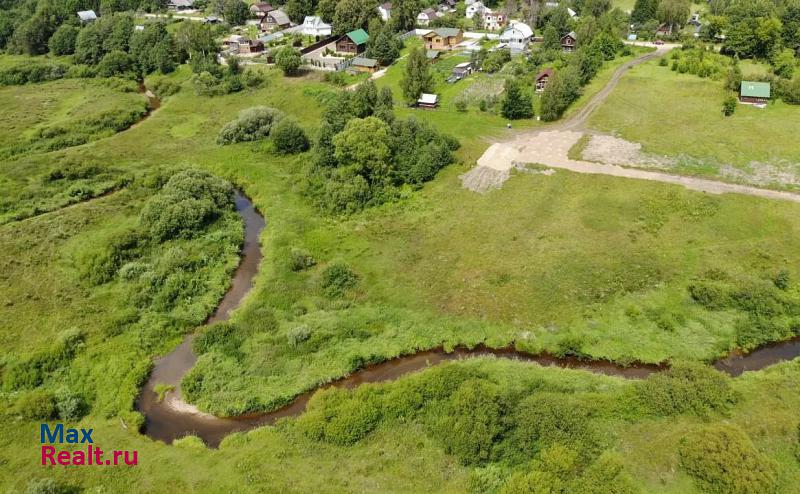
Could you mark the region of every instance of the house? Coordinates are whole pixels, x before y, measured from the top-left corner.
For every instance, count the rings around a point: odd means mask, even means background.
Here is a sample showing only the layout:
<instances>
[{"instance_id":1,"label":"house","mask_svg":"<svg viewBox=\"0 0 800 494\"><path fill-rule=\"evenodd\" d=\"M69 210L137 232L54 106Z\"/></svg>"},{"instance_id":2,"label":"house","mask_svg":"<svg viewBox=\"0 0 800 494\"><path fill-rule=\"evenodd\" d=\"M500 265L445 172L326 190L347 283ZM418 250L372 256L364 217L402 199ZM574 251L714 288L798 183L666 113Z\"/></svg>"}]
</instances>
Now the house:
<instances>
[{"instance_id":1,"label":"house","mask_svg":"<svg viewBox=\"0 0 800 494\"><path fill-rule=\"evenodd\" d=\"M430 8L428 8L419 13L417 17L417 25L424 26L428 26L434 19L438 18L436 11Z\"/></svg>"},{"instance_id":2,"label":"house","mask_svg":"<svg viewBox=\"0 0 800 494\"><path fill-rule=\"evenodd\" d=\"M302 33L305 35L319 37L330 36L332 31L332 26L323 22L319 16L306 16L302 25Z\"/></svg>"},{"instance_id":3,"label":"house","mask_svg":"<svg viewBox=\"0 0 800 494\"><path fill-rule=\"evenodd\" d=\"M665 23L660 25L656 31L656 36L668 36L672 35L673 31L673 29L672 24L667 24Z\"/></svg>"},{"instance_id":4,"label":"house","mask_svg":"<svg viewBox=\"0 0 800 494\"><path fill-rule=\"evenodd\" d=\"M535 79L535 92L539 93L543 92L553 75L555 71L551 68L546 68L537 75Z\"/></svg>"},{"instance_id":5,"label":"house","mask_svg":"<svg viewBox=\"0 0 800 494\"><path fill-rule=\"evenodd\" d=\"M224 40L223 39L223 44L232 54L248 54L263 51L263 42L259 40L252 40L240 35L232 35Z\"/></svg>"},{"instance_id":6,"label":"house","mask_svg":"<svg viewBox=\"0 0 800 494\"><path fill-rule=\"evenodd\" d=\"M771 93L771 88L770 83L764 82L742 81L740 89L740 95L739 99L741 103L757 105L766 105L770 99Z\"/></svg>"},{"instance_id":7,"label":"house","mask_svg":"<svg viewBox=\"0 0 800 494\"><path fill-rule=\"evenodd\" d=\"M577 38L576 32L572 31L562 37L560 41L563 51L567 52L571 52L575 50Z\"/></svg>"},{"instance_id":8,"label":"house","mask_svg":"<svg viewBox=\"0 0 800 494\"><path fill-rule=\"evenodd\" d=\"M477 14L482 14L486 8L481 1L475 1L466 7L465 14L465 18L471 19Z\"/></svg>"},{"instance_id":9,"label":"house","mask_svg":"<svg viewBox=\"0 0 800 494\"><path fill-rule=\"evenodd\" d=\"M378 68L378 61L374 59L363 57L356 57L352 59L351 67L353 67L356 71L363 72L374 73Z\"/></svg>"},{"instance_id":10,"label":"house","mask_svg":"<svg viewBox=\"0 0 800 494\"><path fill-rule=\"evenodd\" d=\"M501 28L506 25L507 19L506 14L500 12L496 12L489 8L485 8L482 14L483 18L483 25L484 29L491 30L497 30Z\"/></svg>"},{"instance_id":11,"label":"house","mask_svg":"<svg viewBox=\"0 0 800 494\"><path fill-rule=\"evenodd\" d=\"M431 63L435 63L439 58L441 52L437 50L427 50L426 52L426 56L427 60Z\"/></svg>"},{"instance_id":12,"label":"house","mask_svg":"<svg viewBox=\"0 0 800 494\"><path fill-rule=\"evenodd\" d=\"M533 35L533 30L525 23L515 21L510 23L501 33L499 39L503 43L507 43L512 50L524 50L532 39Z\"/></svg>"},{"instance_id":13,"label":"house","mask_svg":"<svg viewBox=\"0 0 800 494\"><path fill-rule=\"evenodd\" d=\"M192 9L194 5L194 0L170 0L167 6L169 10L182 11Z\"/></svg>"},{"instance_id":14,"label":"house","mask_svg":"<svg viewBox=\"0 0 800 494\"><path fill-rule=\"evenodd\" d=\"M576 18L578 17L576 11L568 7L567 10L567 11L571 18Z\"/></svg>"},{"instance_id":15,"label":"house","mask_svg":"<svg viewBox=\"0 0 800 494\"><path fill-rule=\"evenodd\" d=\"M464 62L455 66L452 70L451 76L448 80L448 82L455 82L464 78L473 72L474 70L473 66L471 62Z\"/></svg>"},{"instance_id":16,"label":"house","mask_svg":"<svg viewBox=\"0 0 800 494\"><path fill-rule=\"evenodd\" d=\"M87 23L95 21L97 17L96 13L92 10L88 10L84 11L78 11L77 14L79 18L82 23Z\"/></svg>"},{"instance_id":17,"label":"house","mask_svg":"<svg viewBox=\"0 0 800 494\"><path fill-rule=\"evenodd\" d=\"M253 40L240 35L232 35L223 41L223 43L231 53L241 55L253 54L263 52L264 48L264 43L260 40Z\"/></svg>"},{"instance_id":18,"label":"house","mask_svg":"<svg viewBox=\"0 0 800 494\"><path fill-rule=\"evenodd\" d=\"M460 29L454 28L437 28L427 33L422 36L425 46L429 50L453 50L457 45L463 41L463 33Z\"/></svg>"},{"instance_id":19,"label":"house","mask_svg":"<svg viewBox=\"0 0 800 494\"><path fill-rule=\"evenodd\" d=\"M268 12L260 21L261 31L271 31L281 29L281 30L291 26L291 22L286 13L279 9Z\"/></svg>"},{"instance_id":20,"label":"house","mask_svg":"<svg viewBox=\"0 0 800 494\"><path fill-rule=\"evenodd\" d=\"M274 11L276 9L270 5L272 4L266 3L253 3L249 9L252 15L259 18L263 18L265 16L270 12Z\"/></svg>"},{"instance_id":21,"label":"house","mask_svg":"<svg viewBox=\"0 0 800 494\"><path fill-rule=\"evenodd\" d=\"M346 54L352 54L356 55L366 51L366 44L369 38L368 34L362 29L358 29L347 33L339 38L336 42L336 52Z\"/></svg>"},{"instance_id":22,"label":"house","mask_svg":"<svg viewBox=\"0 0 800 494\"><path fill-rule=\"evenodd\" d=\"M438 95L425 93L422 93L420 97L417 102L417 106L421 108L430 109L435 109L438 105Z\"/></svg>"},{"instance_id":23,"label":"house","mask_svg":"<svg viewBox=\"0 0 800 494\"><path fill-rule=\"evenodd\" d=\"M377 7L379 14L381 18L384 22L388 21L391 18L392 4L391 2L387 2L382 4Z\"/></svg>"}]
</instances>

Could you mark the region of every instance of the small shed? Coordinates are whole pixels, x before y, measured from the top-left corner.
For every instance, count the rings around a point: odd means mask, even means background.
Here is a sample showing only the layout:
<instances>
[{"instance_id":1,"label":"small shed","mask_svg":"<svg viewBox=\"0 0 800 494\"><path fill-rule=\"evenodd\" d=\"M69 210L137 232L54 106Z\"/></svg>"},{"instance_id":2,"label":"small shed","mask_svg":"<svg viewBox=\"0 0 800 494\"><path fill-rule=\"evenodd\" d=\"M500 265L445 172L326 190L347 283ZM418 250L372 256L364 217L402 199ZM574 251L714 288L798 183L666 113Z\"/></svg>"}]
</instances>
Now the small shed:
<instances>
[{"instance_id":1,"label":"small shed","mask_svg":"<svg viewBox=\"0 0 800 494\"><path fill-rule=\"evenodd\" d=\"M352 66L356 71L363 72L374 73L378 68L378 61L374 59L363 57L356 57L352 59Z\"/></svg>"},{"instance_id":2,"label":"small shed","mask_svg":"<svg viewBox=\"0 0 800 494\"><path fill-rule=\"evenodd\" d=\"M426 53L426 58L432 63L434 63L439 60L439 59L441 52L437 50L427 50Z\"/></svg>"},{"instance_id":3,"label":"small shed","mask_svg":"<svg viewBox=\"0 0 800 494\"><path fill-rule=\"evenodd\" d=\"M567 52L571 52L575 50L577 39L577 35L573 30L562 37L560 41L563 51Z\"/></svg>"},{"instance_id":4,"label":"small shed","mask_svg":"<svg viewBox=\"0 0 800 494\"><path fill-rule=\"evenodd\" d=\"M419 108L432 109L436 108L438 105L438 95L434 94L422 93L416 104Z\"/></svg>"},{"instance_id":5,"label":"small shed","mask_svg":"<svg viewBox=\"0 0 800 494\"><path fill-rule=\"evenodd\" d=\"M255 3L251 5L249 9L252 14L257 17L262 18L267 14L275 9L271 4L259 2L260 3Z\"/></svg>"},{"instance_id":6,"label":"small shed","mask_svg":"<svg viewBox=\"0 0 800 494\"><path fill-rule=\"evenodd\" d=\"M452 70L452 75L457 76L461 78L465 77L473 72L473 66L471 62L464 62L455 66Z\"/></svg>"},{"instance_id":7,"label":"small shed","mask_svg":"<svg viewBox=\"0 0 800 494\"><path fill-rule=\"evenodd\" d=\"M551 68L545 68L536 76L535 81L535 92L539 93L543 92L553 75L555 71Z\"/></svg>"},{"instance_id":8,"label":"small shed","mask_svg":"<svg viewBox=\"0 0 800 494\"><path fill-rule=\"evenodd\" d=\"M194 6L194 0L170 0L168 6L169 9L178 11L182 11L192 9Z\"/></svg>"},{"instance_id":9,"label":"small shed","mask_svg":"<svg viewBox=\"0 0 800 494\"><path fill-rule=\"evenodd\" d=\"M88 10L84 11L78 11L77 14L79 18L82 23L87 23L95 21L97 17L96 13L92 10Z\"/></svg>"},{"instance_id":10,"label":"small shed","mask_svg":"<svg viewBox=\"0 0 800 494\"><path fill-rule=\"evenodd\" d=\"M748 104L759 105L766 105L771 97L771 88L770 83L764 82L742 81L740 89L740 102Z\"/></svg>"}]
</instances>

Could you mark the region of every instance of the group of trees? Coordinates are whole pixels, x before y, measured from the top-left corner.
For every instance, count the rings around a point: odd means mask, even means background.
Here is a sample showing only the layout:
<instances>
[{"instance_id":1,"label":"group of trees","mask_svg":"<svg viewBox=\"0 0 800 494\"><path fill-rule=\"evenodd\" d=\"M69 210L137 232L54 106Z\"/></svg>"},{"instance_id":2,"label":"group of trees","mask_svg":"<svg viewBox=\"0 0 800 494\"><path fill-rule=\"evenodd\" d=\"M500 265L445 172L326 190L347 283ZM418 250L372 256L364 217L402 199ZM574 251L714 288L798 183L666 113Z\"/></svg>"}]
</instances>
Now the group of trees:
<instances>
[{"instance_id":1,"label":"group of trees","mask_svg":"<svg viewBox=\"0 0 800 494\"><path fill-rule=\"evenodd\" d=\"M242 142L262 140L271 135L276 151L283 154L288 154L306 151L310 145L305 133L294 119L286 117L282 111L268 107L254 107L241 111L236 119L226 124L221 130L217 138L217 142L224 145Z\"/></svg>"},{"instance_id":2,"label":"group of trees","mask_svg":"<svg viewBox=\"0 0 800 494\"><path fill-rule=\"evenodd\" d=\"M316 143L315 161L308 175L308 193L321 208L334 213L351 213L368 206L382 203L395 198L403 185L418 185L433 178L439 169L453 161L452 151L459 146L454 139L440 134L427 124L413 119L404 120L394 119L392 91L385 87L379 92L372 81L366 81L353 92L341 91L326 110Z\"/></svg>"},{"instance_id":3,"label":"group of trees","mask_svg":"<svg viewBox=\"0 0 800 494\"><path fill-rule=\"evenodd\" d=\"M654 32L657 27L661 24L667 25L675 32L689 20L690 12L690 0L636 0L634 7L631 13L631 22L639 29L647 33Z\"/></svg>"}]
</instances>

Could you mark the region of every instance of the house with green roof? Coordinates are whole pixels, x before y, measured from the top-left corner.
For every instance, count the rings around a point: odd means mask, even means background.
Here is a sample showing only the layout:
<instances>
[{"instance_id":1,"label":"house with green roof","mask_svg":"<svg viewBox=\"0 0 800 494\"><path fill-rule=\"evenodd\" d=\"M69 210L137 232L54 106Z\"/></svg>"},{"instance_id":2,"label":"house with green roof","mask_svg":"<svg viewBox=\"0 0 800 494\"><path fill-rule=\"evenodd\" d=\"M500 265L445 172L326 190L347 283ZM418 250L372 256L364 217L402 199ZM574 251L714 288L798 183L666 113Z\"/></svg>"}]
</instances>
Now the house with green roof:
<instances>
[{"instance_id":1,"label":"house with green roof","mask_svg":"<svg viewBox=\"0 0 800 494\"><path fill-rule=\"evenodd\" d=\"M742 81L740 91L740 102L750 104L765 104L769 101L771 94L771 88L770 83L764 82Z\"/></svg>"},{"instance_id":2,"label":"house with green roof","mask_svg":"<svg viewBox=\"0 0 800 494\"><path fill-rule=\"evenodd\" d=\"M339 38L336 42L336 52L340 53L357 55L365 51L367 42L369 38L367 32L362 29L358 29L347 33Z\"/></svg>"}]
</instances>

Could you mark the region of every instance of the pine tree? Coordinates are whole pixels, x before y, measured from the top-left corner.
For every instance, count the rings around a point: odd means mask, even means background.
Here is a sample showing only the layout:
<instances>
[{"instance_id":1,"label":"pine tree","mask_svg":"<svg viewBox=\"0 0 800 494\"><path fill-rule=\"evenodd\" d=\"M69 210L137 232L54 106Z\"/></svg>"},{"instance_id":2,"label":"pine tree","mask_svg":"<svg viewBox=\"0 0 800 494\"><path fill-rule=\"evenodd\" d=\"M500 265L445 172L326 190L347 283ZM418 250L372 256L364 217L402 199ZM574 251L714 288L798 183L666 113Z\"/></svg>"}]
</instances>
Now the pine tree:
<instances>
[{"instance_id":1,"label":"pine tree","mask_svg":"<svg viewBox=\"0 0 800 494\"><path fill-rule=\"evenodd\" d=\"M395 118L393 110L394 105L393 96L391 89L387 87L383 87L378 95L373 115L390 124L394 121Z\"/></svg>"},{"instance_id":2,"label":"pine tree","mask_svg":"<svg viewBox=\"0 0 800 494\"><path fill-rule=\"evenodd\" d=\"M408 55L408 60L404 76L401 82L401 86L405 100L408 104L412 104L417 101L422 93L431 92L434 87L433 77L430 73L427 58L424 50L420 47L414 47Z\"/></svg>"}]
</instances>

